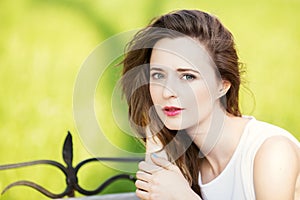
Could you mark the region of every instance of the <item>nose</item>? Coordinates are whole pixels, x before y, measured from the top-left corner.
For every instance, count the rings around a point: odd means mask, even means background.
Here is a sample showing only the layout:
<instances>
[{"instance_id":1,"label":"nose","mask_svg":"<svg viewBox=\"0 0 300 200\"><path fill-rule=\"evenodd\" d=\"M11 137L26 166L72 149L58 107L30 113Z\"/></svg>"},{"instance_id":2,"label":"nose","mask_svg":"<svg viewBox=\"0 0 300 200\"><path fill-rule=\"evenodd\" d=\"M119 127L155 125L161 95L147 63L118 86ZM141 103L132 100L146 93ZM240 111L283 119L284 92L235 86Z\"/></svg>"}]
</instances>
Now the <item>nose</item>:
<instances>
[{"instance_id":1,"label":"nose","mask_svg":"<svg viewBox=\"0 0 300 200\"><path fill-rule=\"evenodd\" d=\"M177 98L178 96L176 89L176 85L172 81L168 80L166 84L164 85L163 90L163 97L166 99L173 98Z\"/></svg>"}]
</instances>

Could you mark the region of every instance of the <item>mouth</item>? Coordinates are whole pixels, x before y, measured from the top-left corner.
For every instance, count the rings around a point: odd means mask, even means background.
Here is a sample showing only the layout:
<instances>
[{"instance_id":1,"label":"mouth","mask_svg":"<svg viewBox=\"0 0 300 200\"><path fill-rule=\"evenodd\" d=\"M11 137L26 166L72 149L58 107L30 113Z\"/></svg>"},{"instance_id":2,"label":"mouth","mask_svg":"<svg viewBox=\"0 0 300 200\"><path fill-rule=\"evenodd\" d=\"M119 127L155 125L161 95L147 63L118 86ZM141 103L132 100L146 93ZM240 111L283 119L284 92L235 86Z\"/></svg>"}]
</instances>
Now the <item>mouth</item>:
<instances>
[{"instance_id":1,"label":"mouth","mask_svg":"<svg viewBox=\"0 0 300 200\"><path fill-rule=\"evenodd\" d=\"M164 113L168 116L172 116L170 117L178 115L185 109L181 108L180 108L172 106L167 106L162 109Z\"/></svg>"}]
</instances>

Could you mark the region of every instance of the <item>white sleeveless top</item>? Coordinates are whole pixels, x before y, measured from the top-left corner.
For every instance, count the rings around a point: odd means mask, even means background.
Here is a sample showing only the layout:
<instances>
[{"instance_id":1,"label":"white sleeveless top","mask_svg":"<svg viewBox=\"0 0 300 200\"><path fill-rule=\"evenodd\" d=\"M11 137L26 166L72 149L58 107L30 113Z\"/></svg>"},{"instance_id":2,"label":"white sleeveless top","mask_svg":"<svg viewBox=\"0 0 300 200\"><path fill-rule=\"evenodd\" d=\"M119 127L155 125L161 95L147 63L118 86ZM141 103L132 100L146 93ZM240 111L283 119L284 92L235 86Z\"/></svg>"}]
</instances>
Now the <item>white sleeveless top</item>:
<instances>
[{"instance_id":1,"label":"white sleeveless top","mask_svg":"<svg viewBox=\"0 0 300 200\"><path fill-rule=\"evenodd\" d=\"M255 200L255 196L253 176L253 171L254 161L256 153L265 140L273 136L279 136L277 135L285 136L295 143L300 147L300 143L290 133L285 130L273 125L263 122L259 121L254 118L252 118L247 124L241 137L238 145L231 159L221 174L207 184L202 184L201 174L199 172L199 185L201 189L202 199L205 200Z\"/></svg>"}]
</instances>

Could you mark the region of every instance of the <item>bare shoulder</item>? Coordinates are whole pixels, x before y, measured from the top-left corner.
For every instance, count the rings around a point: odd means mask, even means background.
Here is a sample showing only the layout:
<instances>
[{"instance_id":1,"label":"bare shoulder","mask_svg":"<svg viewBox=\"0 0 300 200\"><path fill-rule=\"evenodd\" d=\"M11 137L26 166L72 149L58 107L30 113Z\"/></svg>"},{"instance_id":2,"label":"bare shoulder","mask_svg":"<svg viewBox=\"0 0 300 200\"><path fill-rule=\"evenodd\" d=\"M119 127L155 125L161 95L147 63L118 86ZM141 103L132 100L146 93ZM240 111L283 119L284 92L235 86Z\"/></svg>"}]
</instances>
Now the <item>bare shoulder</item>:
<instances>
[{"instance_id":1,"label":"bare shoulder","mask_svg":"<svg viewBox=\"0 0 300 200\"><path fill-rule=\"evenodd\" d=\"M299 181L300 163L300 148L293 142L286 137L282 136L273 136L266 140L262 145L258 151L255 157L254 164L254 184L257 200L264 199L287 199L291 200L298 196L300 187Z\"/></svg>"},{"instance_id":2,"label":"bare shoulder","mask_svg":"<svg viewBox=\"0 0 300 200\"><path fill-rule=\"evenodd\" d=\"M284 136L274 136L269 138L261 145L261 146L256 155L255 160L255 164L257 164L270 165L267 163L272 162L273 164L277 163L281 163L284 161L290 161L287 163L289 163L294 160L299 169L300 153L300 149L296 144L286 137Z\"/></svg>"}]
</instances>

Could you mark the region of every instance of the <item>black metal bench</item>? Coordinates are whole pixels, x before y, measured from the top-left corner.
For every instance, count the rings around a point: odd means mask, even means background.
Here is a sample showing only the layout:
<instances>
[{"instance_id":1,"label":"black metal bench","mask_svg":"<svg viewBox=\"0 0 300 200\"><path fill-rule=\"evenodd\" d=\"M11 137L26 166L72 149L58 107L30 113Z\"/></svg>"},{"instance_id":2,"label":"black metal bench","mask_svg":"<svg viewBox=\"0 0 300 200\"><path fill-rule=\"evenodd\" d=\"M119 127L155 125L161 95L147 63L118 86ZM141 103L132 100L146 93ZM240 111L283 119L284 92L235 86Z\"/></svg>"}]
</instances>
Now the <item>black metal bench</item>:
<instances>
[{"instance_id":1,"label":"black metal bench","mask_svg":"<svg viewBox=\"0 0 300 200\"><path fill-rule=\"evenodd\" d=\"M33 182L29 181L18 181L13 183L9 185L3 190L2 194L4 193L12 187L21 185L30 187L38 191L44 195L50 198L54 198L73 197L75 196L75 190L81 194L89 196L98 194L109 185L113 182L120 179L126 179L134 183L136 179L134 176L127 174L120 174L113 176L102 183L100 186L93 190L86 190L81 187L78 183L78 179L77 174L80 168L86 164L92 162L102 161L117 162L139 162L145 159L137 157L133 158L101 157L91 158L84 160L79 163L74 167L72 163L73 159L73 146L72 137L69 131L64 142L62 154L66 166L56 161L50 160L39 160L28 162L14 164L2 165L0 166L0 170L3 170L35 165L42 164L50 165L59 168L63 172L66 177L66 188L64 192L57 194L53 193L49 191L43 187ZM89 200L108 199L106 200L114 199L118 199L122 200L129 199L138 199L135 195L135 193L123 193L119 194L113 194L98 196L90 197L74 198L76 199Z\"/></svg>"}]
</instances>

